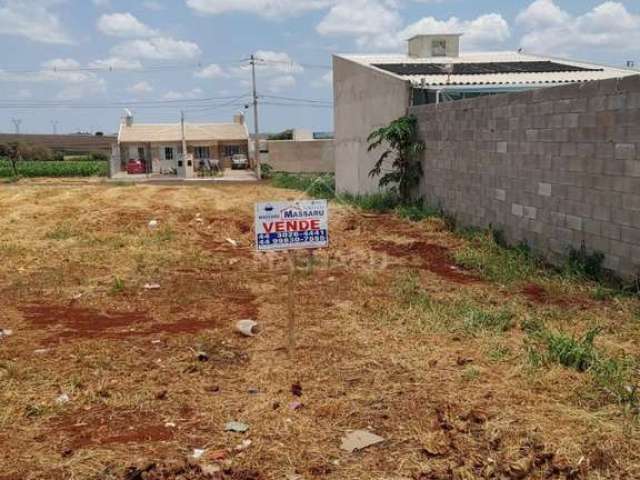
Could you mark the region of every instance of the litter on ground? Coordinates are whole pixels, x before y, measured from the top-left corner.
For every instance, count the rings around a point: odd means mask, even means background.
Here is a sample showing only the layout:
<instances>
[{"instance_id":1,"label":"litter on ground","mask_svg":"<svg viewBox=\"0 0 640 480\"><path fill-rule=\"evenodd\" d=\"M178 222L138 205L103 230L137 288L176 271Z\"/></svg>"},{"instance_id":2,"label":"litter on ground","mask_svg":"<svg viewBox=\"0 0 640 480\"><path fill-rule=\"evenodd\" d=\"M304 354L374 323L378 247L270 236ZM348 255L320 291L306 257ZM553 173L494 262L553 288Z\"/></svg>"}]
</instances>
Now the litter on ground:
<instances>
[{"instance_id":1,"label":"litter on ground","mask_svg":"<svg viewBox=\"0 0 640 480\"><path fill-rule=\"evenodd\" d=\"M235 421L230 421L225 424L225 431L229 431L239 433L243 433L247 431L248 431L249 427L247 424L241 422Z\"/></svg>"},{"instance_id":2,"label":"litter on ground","mask_svg":"<svg viewBox=\"0 0 640 480\"><path fill-rule=\"evenodd\" d=\"M342 438L341 449L351 453L358 451L383 442L385 441L385 439L367 430L357 430L349 433Z\"/></svg>"}]
</instances>

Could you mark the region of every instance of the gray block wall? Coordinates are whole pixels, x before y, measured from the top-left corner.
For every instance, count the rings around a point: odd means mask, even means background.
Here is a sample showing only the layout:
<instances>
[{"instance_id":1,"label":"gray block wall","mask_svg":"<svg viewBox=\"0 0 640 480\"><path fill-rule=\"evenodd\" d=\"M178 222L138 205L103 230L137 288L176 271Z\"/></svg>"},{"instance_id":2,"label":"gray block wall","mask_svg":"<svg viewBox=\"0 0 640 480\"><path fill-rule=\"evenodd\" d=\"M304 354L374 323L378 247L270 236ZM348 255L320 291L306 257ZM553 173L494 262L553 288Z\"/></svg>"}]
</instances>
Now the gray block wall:
<instances>
[{"instance_id":1,"label":"gray block wall","mask_svg":"<svg viewBox=\"0 0 640 480\"><path fill-rule=\"evenodd\" d=\"M335 161L334 144L332 139L326 140L302 140L268 141L269 156L267 163L273 167L274 171L288 172L293 173L331 173L335 172Z\"/></svg>"},{"instance_id":2,"label":"gray block wall","mask_svg":"<svg viewBox=\"0 0 640 480\"><path fill-rule=\"evenodd\" d=\"M426 145L422 193L431 204L440 204L446 211L454 213L462 225L501 228L511 243L524 241L551 261L560 262L570 247L579 248L583 242L587 249L601 251L606 255L605 266L626 278L634 278L640 271L640 76L622 78L432 105L412 107L409 111L418 117L421 137Z\"/></svg>"}]
</instances>

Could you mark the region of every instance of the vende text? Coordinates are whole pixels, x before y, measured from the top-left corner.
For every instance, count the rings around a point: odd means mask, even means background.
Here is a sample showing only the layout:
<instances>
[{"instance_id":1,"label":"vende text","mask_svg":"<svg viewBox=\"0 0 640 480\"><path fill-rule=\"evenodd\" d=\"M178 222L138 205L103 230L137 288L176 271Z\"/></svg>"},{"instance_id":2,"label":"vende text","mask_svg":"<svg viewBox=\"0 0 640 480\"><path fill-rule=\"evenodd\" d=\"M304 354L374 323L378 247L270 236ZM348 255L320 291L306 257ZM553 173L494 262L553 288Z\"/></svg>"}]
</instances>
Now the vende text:
<instances>
[{"instance_id":1,"label":"vende text","mask_svg":"<svg viewBox=\"0 0 640 480\"><path fill-rule=\"evenodd\" d=\"M263 223L263 227L266 233L281 232L295 232L311 230L320 230L321 228L319 220L304 220L300 221L281 221L269 223Z\"/></svg>"}]
</instances>

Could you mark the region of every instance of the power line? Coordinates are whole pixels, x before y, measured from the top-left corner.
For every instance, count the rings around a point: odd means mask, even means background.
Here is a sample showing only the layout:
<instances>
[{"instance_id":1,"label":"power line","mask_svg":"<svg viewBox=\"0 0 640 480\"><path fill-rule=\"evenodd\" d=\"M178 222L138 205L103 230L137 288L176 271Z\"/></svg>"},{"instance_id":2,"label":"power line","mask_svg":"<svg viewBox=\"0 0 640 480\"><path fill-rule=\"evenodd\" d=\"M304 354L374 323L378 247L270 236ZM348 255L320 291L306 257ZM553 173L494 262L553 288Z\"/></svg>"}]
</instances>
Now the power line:
<instances>
[{"instance_id":1,"label":"power line","mask_svg":"<svg viewBox=\"0 0 640 480\"><path fill-rule=\"evenodd\" d=\"M97 66L59 67L44 67L17 69L0 69L0 74L16 74L39 73L54 73L95 72L125 72L129 73L144 72L154 72L176 70L185 70L200 69L214 63L223 66L232 66L241 64L245 61L232 60L221 62L203 60L195 63L177 64L140 65L122 66L111 65Z\"/></svg>"},{"instance_id":2,"label":"power line","mask_svg":"<svg viewBox=\"0 0 640 480\"><path fill-rule=\"evenodd\" d=\"M291 97L272 95L261 95L266 98L271 98L281 100L304 103L321 104L333 105L333 102L324 100L310 99Z\"/></svg>"}]
</instances>

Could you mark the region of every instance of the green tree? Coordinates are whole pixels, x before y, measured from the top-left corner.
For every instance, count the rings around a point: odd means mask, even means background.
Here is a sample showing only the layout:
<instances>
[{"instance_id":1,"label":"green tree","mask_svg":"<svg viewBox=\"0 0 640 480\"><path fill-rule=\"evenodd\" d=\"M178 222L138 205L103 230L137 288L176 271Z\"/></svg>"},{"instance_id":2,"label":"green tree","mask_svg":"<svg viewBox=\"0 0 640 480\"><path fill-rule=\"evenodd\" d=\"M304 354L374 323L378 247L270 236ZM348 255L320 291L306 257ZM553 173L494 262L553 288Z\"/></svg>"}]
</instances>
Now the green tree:
<instances>
[{"instance_id":1,"label":"green tree","mask_svg":"<svg viewBox=\"0 0 640 480\"><path fill-rule=\"evenodd\" d=\"M384 144L389 147L381 154L373 169L369 173L370 177L380 177L379 186L384 187L391 185L397 192L403 204L412 202L413 194L423 175L421 155L425 147L424 143L417 138L417 119L413 116L405 116L391 122L388 126L379 129L371 133L368 139L369 144L368 151L373 151ZM387 161L391 161L390 168L384 168Z\"/></svg>"}]
</instances>

